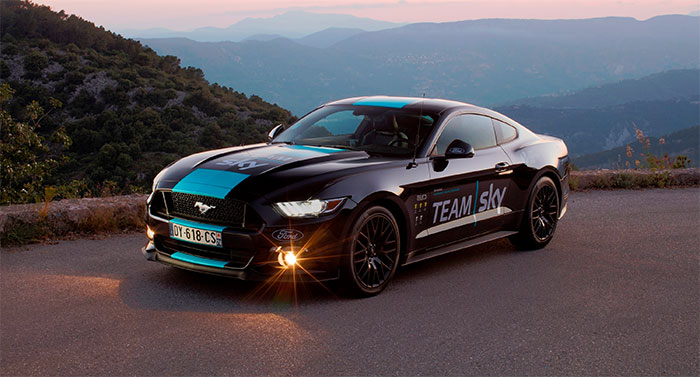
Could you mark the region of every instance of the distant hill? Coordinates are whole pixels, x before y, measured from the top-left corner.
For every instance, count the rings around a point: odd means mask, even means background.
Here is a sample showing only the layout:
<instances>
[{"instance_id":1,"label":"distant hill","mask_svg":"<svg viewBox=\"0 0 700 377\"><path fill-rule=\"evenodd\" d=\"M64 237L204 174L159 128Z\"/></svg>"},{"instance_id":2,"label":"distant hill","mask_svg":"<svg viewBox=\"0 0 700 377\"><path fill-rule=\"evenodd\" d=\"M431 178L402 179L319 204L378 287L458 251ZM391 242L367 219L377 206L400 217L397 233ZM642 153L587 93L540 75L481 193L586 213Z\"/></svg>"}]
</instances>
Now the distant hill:
<instances>
[{"instance_id":1,"label":"distant hill","mask_svg":"<svg viewBox=\"0 0 700 377\"><path fill-rule=\"evenodd\" d=\"M303 37L294 39L290 39L277 34L256 34L246 38L241 42L254 41L269 42L277 39L286 40L290 44L297 43L309 47L324 48L329 47L338 42L358 34L367 32L361 29L351 28L329 28L318 32L313 33Z\"/></svg>"},{"instance_id":2,"label":"distant hill","mask_svg":"<svg viewBox=\"0 0 700 377\"><path fill-rule=\"evenodd\" d=\"M700 69L689 69L685 70L675 70L654 74L637 79L631 79L584 89L576 92L515 100L511 104L524 105L543 108L594 108L617 105L637 101L676 100L698 100L700 96Z\"/></svg>"},{"instance_id":3,"label":"distant hill","mask_svg":"<svg viewBox=\"0 0 700 377\"><path fill-rule=\"evenodd\" d=\"M44 137L59 127L64 127L73 143L64 156L68 159L48 184L63 184L76 179L85 190L93 190L106 184L113 185L120 191L135 186L149 188L155 174L168 163L181 156L208 149L264 141L268 130L277 123L288 123L294 120L289 112L254 95L249 97L232 89L207 82L201 70L192 67L182 68L179 59L173 56L161 56L135 41L122 38L76 16L54 12L48 7L21 1L3 1L0 5L0 36L2 43L0 66L0 78L15 90L13 101L2 106L14 119L27 119L23 108L35 99L44 109L51 109L51 96L61 101L63 106L42 119L39 131Z\"/></svg>"},{"instance_id":4,"label":"distant hill","mask_svg":"<svg viewBox=\"0 0 700 377\"><path fill-rule=\"evenodd\" d=\"M249 36L242 40L245 41L268 41L273 40L279 38L284 38L284 37L278 34L256 34Z\"/></svg>"},{"instance_id":5,"label":"distant hill","mask_svg":"<svg viewBox=\"0 0 700 377\"><path fill-rule=\"evenodd\" d=\"M344 97L374 94L403 95L422 95L454 99L488 106L518 99L584 88L643 76L671 69L698 69L700 52L700 18L678 15L656 17L645 21L617 17L577 20L517 20L495 19L441 23L422 23L354 35L325 48L310 48L292 40L204 43L181 39L142 39L144 43L162 54L178 55L185 64L201 68L208 80L258 94L300 115L321 103Z\"/></svg>"},{"instance_id":6,"label":"distant hill","mask_svg":"<svg viewBox=\"0 0 700 377\"><path fill-rule=\"evenodd\" d=\"M374 31L401 26L401 24L342 14L328 14L300 11L290 11L273 17L265 18L246 18L225 28L207 27L200 28L190 31L174 31L162 28L139 30L121 30L122 34L130 37L142 39L149 38L185 38L197 41L207 42L230 41L241 41L255 35L277 35L281 37L292 39L300 38L329 28L352 29L359 29L369 31Z\"/></svg>"},{"instance_id":7,"label":"distant hill","mask_svg":"<svg viewBox=\"0 0 700 377\"><path fill-rule=\"evenodd\" d=\"M365 30L357 28L344 28L332 27L306 36L301 38L295 39L295 42L306 46L322 48L327 48L341 41L356 35L366 32Z\"/></svg>"},{"instance_id":8,"label":"distant hill","mask_svg":"<svg viewBox=\"0 0 700 377\"><path fill-rule=\"evenodd\" d=\"M659 142L660 137L648 137L650 141L649 151L656 156L662 156L667 153L671 158L675 158L675 156L682 155L690 158L691 167L696 167L700 166L700 126L695 126L662 136L664 140L663 146ZM603 168L612 169L625 168L628 161L631 167L635 167L635 160L643 161L645 159L640 154L645 154L646 150L644 145L636 141L628 143L633 148L632 157L627 157L626 152L626 146L623 146L591 154L584 155L573 159L574 165L581 169L592 169Z\"/></svg>"},{"instance_id":9,"label":"distant hill","mask_svg":"<svg viewBox=\"0 0 700 377\"><path fill-rule=\"evenodd\" d=\"M635 140L634 125L648 135L663 135L700 124L700 70L677 70L654 74L637 80L628 80L593 88L589 88L561 97L541 97L522 100L523 104L495 107L496 110L517 120L534 131L563 138L567 143L572 156L578 156L622 146Z\"/></svg>"},{"instance_id":10,"label":"distant hill","mask_svg":"<svg viewBox=\"0 0 700 377\"><path fill-rule=\"evenodd\" d=\"M624 145L634 140L634 125L643 130L646 135L661 135L699 124L698 119L700 115L698 103L686 101L648 101L644 102L633 102L616 106L591 109L561 109L537 108L526 106L497 107L496 110L516 120L535 132L560 137L566 142L570 153L574 157Z\"/></svg>"}]
</instances>

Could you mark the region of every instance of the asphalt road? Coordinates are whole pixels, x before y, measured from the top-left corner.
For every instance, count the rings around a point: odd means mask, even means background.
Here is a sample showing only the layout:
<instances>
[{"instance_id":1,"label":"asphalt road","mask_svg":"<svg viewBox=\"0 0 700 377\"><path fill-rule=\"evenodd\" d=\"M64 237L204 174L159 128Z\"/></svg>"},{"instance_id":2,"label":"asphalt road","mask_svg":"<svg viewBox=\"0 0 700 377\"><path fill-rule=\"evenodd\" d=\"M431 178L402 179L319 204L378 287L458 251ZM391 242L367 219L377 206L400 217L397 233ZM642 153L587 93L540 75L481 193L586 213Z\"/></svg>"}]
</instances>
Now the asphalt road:
<instances>
[{"instance_id":1,"label":"asphalt road","mask_svg":"<svg viewBox=\"0 0 700 377\"><path fill-rule=\"evenodd\" d=\"M0 252L0 374L5 375L215 375L230 374L259 375L700 375L700 189L654 190L575 193L552 243L542 251L517 253L507 241L498 241L400 269L392 284L380 296L358 300L337 297L318 286L298 288L296 299L288 286L262 293L261 286L187 272L145 261L140 252L146 236L137 234L98 240L80 240Z\"/></svg>"}]
</instances>

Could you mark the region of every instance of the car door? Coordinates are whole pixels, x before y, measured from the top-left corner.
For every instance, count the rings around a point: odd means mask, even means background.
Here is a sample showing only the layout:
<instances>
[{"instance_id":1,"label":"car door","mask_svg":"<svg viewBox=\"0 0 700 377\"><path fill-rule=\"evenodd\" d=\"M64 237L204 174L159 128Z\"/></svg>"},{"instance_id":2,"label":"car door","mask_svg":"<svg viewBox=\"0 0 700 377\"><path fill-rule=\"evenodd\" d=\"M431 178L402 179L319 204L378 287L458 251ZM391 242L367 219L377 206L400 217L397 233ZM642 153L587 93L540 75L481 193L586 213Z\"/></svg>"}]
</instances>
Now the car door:
<instances>
[{"instance_id":1,"label":"car door","mask_svg":"<svg viewBox=\"0 0 700 377\"><path fill-rule=\"evenodd\" d=\"M429 171L431 182L431 191L429 195L429 205L428 228L417 236L427 237L431 244L436 246L469 238L500 229L503 222L502 216L506 210L502 206L510 185L510 179L507 173L510 160L504 151L498 146L491 118L476 114L458 114L448 120L437 140L431 153L432 161ZM471 144L475 151L474 156L469 158L444 158L447 147L456 138Z\"/></svg>"}]
</instances>

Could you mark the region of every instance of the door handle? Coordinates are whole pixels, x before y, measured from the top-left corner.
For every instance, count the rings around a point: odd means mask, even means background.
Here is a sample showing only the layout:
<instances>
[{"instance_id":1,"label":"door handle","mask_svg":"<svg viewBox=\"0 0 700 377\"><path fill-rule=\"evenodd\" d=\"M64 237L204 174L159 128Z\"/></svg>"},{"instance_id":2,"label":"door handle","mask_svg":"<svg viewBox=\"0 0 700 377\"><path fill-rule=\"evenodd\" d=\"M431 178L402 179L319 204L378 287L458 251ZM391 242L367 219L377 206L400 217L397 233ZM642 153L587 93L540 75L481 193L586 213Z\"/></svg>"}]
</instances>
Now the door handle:
<instances>
[{"instance_id":1,"label":"door handle","mask_svg":"<svg viewBox=\"0 0 700 377\"><path fill-rule=\"evenodd\" d=\"M507 170L509 170L509 164L506 162L500 162L495 165L495 168L496 172L503 172Z\"/></svg>"}]
</instances>

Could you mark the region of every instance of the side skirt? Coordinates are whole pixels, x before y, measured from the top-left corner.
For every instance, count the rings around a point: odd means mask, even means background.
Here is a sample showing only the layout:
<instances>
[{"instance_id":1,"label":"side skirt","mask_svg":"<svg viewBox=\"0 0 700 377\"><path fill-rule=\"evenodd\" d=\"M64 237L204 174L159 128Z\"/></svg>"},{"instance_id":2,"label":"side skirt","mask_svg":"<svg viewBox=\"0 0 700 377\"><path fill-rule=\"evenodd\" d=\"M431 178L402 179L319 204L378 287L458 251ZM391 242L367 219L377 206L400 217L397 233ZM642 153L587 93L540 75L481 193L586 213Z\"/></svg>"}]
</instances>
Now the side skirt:
<instances>
[{"instance_id":1,"label":"side skirt","mask_svg":"<svg viewBox=\"0 0 700 377\"><path fill-rule=\"evenodd\" d=\"M452 244L444 246L418 254L410 253L403 265L407 265L427 259L456 251L506 237L518 233L517 231L500 231Z\"/></svg>"}]
</instances>

